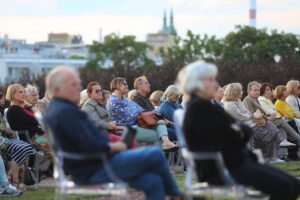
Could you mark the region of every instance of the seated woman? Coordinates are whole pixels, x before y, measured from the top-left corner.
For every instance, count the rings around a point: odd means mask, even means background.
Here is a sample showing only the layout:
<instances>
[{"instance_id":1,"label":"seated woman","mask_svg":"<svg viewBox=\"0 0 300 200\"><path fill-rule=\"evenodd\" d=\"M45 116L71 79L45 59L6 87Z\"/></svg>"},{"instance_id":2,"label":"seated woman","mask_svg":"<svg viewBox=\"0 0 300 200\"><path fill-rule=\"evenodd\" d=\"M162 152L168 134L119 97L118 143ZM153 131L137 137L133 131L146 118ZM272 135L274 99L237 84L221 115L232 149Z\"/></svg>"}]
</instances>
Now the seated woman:
<instances>
[{"instance_id":1,"label":"seated woman","mask_svg":"<svg viewBox=\"0 0 300 200\"><path fill-rule=\"evenodd\" d=\"M30 113L33 115L34 115L34 112L38 111L35 107L39 99L38 89L36 87L29 84L25 86L25 102L24 100L25 105L25 109Z\"/></svg>"},{"instance_id":2,"label":"seated woman","mask_svg":"<svg viewBox=\"0 0 300 200\"><path fill-rule=\"evenodd\" d=\"M25 109L25 91L23 86L19 84L13 84L8 87L6 95L6 100L10 101L12 105L8 108L7 113L7 120L11 129L17 131L28 131L29 133L29 137L32 138L37 135L42 135L44 134L43 130L39 127L39 124L33 115L33 112L27 109Z\"/></svg>"},{"instance_id":3,"label":"seated woman","mask_svg":"<svg viewBox=\"0 0 300 200\"><path fill-rule=\"evenodd\" d=\"M291 105L293 109L297 112L298 116L300 116L300 97L299 99L300 93L300 85L299 81L296 80L292 80L288 82L286 86L288 94L289 94L285 101Z\"/></svg>"},{"instance_id":4,"label":"seated woman","mask_svg":"<svg viewBox=\"0 0 300 200\"><path fill-rule=\"evenodd\" d=\"M163 94L164 94L164 92L159 90L154 91L150 96L149 99L156 110L159 110L160 108L160 106Z\"/></svg>"},{"instance_id":5,"label":"seated woman","mask_svg":"<svg viewBox=\"0 0 300 200\"><path fill-rule=\"evenodd\" d=\"M283 116L288 119L295 119L299 118L299 116L298 114L289 103L285 101L288 96L287 88L285 86L281 85L280 85L275 88L275 98L277 99L274 105L275 108L280 115Z\"/></svg>"},{"instance_id":6,"label":"seated woman","mask_svg":"<svg viewBox=\"0 0 300 200\"><path fill-rule=\"evenodd\" d=\"M120 131L124 130L124 126L117 126L115 121L111 121L109 113L106 109L105 104L104 106L101 102L102 98L102 89L99 83L95 82L90 82L87 87L87 93L89 98L85 103L81 109L82 111L86 112L90 119L93 121L96 126L109 132L109 139L112 141L117 141L122 137L118 136L121 134Z\"/></svg>"},{"instance_id":7,"label":"seated woman","mask_svg":"<svg viewBox=\"0 0 300 200\"><path fill-rule=\"evenodd\" d=\"M272 96L274 96L272 90L272 85L268 83L262 83L260 91L260 95L261 95L258 99L259 102L262 108L267 115L272 116L270 115L275 115L277 119L283 118L286 125L282 127L286 132L289 140L299 145L300 145L300 138L298 130L295 131L293 128L294 124L293 120L288 120L288 122L286 122L286 118L281 116L277 111L271 99L272 99Z\"/></svg>"},{"instance_id":8,"label":"seated woman","mask_svg":"<svg viewBox=\"0 0 300 200\"><path fill-rule=\"evenodd\" d=\"M110 86L112 92L113 92L108 101L107 105L107 109L110 114L112 120L115 121L118 126L123 126L132 125L136 123L137 118L138 114L144 111L138 104L134 102L129 100L124 96L128 91L128 86L125 78L118 77L113 79ZM143 128L141 127L137 127L137 131L136 140L139 142L161 146L165 150L174 150L179 148L169 140L167 128L165 125L163 120L157 122L160 123L152 129Z\"/></svg>"},{"instance_id":9,"label":"seated woman","mask_svg":"<svg viewBox=\"0 0 300 200\"><path fill-rule=\"evenodd\" d=\"M160 112L162 115L164 117L172 122L173 122L173 115L176 109L179 109L183 107L178 102L181 96L181 94L178 89L175 85L170 85L166 90L162 98L163 100L160 107Z\"/></svg>"},{"instance_id":10,"label":"seated woman","mask_svg":"<svg viewBox=\"0 0 300 200\"><path fill-rule=\"evenodd\" d=\"M300 193L300 184L299 180L281 171L270 166L264 165L257 163L255 156L246 148L250 137L253 133L249 127L243 124L237 123L237 121L228 114L219 106L215 106L210 102L215 94L217 69L215 65L209 64L202 62L195 62L185 67L179 72L178 79L179 87L182 92L191 96L186 112L183 127L188 145L192 151L219 151L222 153L225 163L231 174L238 183L248 186L251 186L271 196L271 200L296 200ZM202 161L200 166L196 161L196 166L197 174L199 178L212 184L222 184L217 171L213 170L214 168L209 161Z\"/></svg>"},{"instance_id":11,"label":"seated woman","mask_svg":"<svg viewBox=\"0 0 300 200\"><path fill-rule=\"evenodd\" d=\"M276 126L272 123L264 119L262 113L259 119L255 118L255 115L253 115L249 112L241 101L243 94L242 85L239 83L229 83L224 93L225 100L224 105L224 109L233 117L237 120L242 122L250 127L253 131L253 143L252 145L254 149L261 149L265 160L271 163L275 163L284 162L276 157L277 151L279 147L279 143L284 139L279 131Z\"/></svg>"}]
</instances>

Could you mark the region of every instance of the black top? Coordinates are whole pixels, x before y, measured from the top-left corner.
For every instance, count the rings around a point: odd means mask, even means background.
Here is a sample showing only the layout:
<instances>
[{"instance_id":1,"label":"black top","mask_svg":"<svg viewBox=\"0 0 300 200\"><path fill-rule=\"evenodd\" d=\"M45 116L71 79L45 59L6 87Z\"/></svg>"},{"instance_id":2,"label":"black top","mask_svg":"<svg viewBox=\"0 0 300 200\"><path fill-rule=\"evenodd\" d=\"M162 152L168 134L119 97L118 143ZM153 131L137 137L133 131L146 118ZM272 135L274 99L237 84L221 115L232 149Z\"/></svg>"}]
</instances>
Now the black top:
<instances>
[{"instance_id":1,"label":"black top","mask_svg":"<svg viewBox=\"0 0 300 200\"><path fill-rule=\"evenodd\" d=\"M193 97L188 105L186 113L183 127L186 137L187 143L191 151L220 151L222 154L226 165L229 169L237 167L243 163L246 158L250 158L253 159L253 155L247 150L246 145L253 131L247 126L237 122L228 114L224 110L221 106L212 104L211 102L197 97ZM205 175L198 174L199 178L211 178L212 176L216 176L212 163L206 162L206 164L201 163L201 169L198 161L197 167L198 171L202 171Z\"/></svg>"},{"instance_id":2,"label":"black top","mask_svg":"<svg viewBox=\"0 0 300 200\"><path fill-rule=\"evenodd\" d=\"M9 107L7 113L7 120L11 129L17 131L28 131L29 133L30 138L31 138L36 134L41 135L44 133L42 129L39 126L39 124L35 118L35 117L28 114L24 111L24 109L19 106L15 105L13 105Z\"/></svg>"},{"instance_id":3,"label":"black top","mask_svg":"<svg viewBox=\"0 0 300 200\"><path fill-rule=\"evenodd\" d=\"M94 125L89 119L86 113L80 110L78 106L71 102L66 100L57 98L53 98L50 102L49 106L45 114L45 119L49 126L52 130L55 137L56 141L62 150L66 152L86 153L109 152L109 143L107 135ZM71 174L75 182L82 184L91 183L90 180L95 173L101 169L102 165L102 160L89 160L81 161L67 160L67 158L64 162L64 166L66 171Z\"/></svg>"},{"instance_id":4,"label":"black top","mask_svg":"<svg viewBox=\"0 0 300 200\"><path fill-rule=\"evenodd\" d=\"M133 97L133 101L135 102L143 108L143 109L148 110L154 110L154 107L149 99L149 98L143 96L138 93L136 93L138 94Z\"/></svg>"}]
</instances>

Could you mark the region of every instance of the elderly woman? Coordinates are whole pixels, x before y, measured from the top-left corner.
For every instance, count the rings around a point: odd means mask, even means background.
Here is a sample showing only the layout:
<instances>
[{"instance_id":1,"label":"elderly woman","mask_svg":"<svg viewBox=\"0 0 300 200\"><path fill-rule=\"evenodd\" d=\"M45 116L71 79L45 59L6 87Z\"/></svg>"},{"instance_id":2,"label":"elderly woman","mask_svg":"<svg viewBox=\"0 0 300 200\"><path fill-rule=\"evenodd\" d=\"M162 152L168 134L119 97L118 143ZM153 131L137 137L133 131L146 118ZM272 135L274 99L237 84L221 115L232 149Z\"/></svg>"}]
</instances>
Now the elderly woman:
<instances>
[{"instance_id":1,"label":"elderly woman","mask_svg":"<svg viewBox=\"0 0 300 200\"><path fill-rule=\"evenodd\" d=\"M262 150L265 160L271 163L280 163L285 161L276 158L277 151L279 147L279 143L285 140L280 132L274 124L264 119L262 114L257 118L255 114L253 115L249 112L241 101L243 93L242 86L240 83L230 83L227 87L224 93L225 100L224 104L224 108L231 116L249 126L253 131L253 148L258 148Z\"/></svg>"},{"instance_id":2,"label":"elderly woman","mask_svg":"<svg viewBox=\"0 0 300 200\"><path fill-rule=\"evenodd\" d=\"M160 112L162 115L164 117L172 122L173 122L173 115L176 109L178 109L182 108L181 104L178 103L179 100L181 96L182 96L177 87L178 86L173 85L169 85L171 86L168 86L162 98L163 100L160 107Z\"/></svg>"},{"instance_id":3,"label":"elderly woman","mask_svg":"<svg viewBox=\"0 0 300 200\"><path fill-rule=\"evenodd\" d=\"M96 126L109 131L114 131L123 130L124 127L116 125L116 122L111 120L110 117L109 113L106 109L105 105L102 104L101 101L103 97L102 94L102 89L99 83L95 82L90 82L87 87L87 93L89 98L85 103L82 108L82 111L86 112L91 120L95 123Z\"/></svg>"},{"instance_id":4,"label":"elderly woman","mask_svg":"<svg viewBox=\"0 0 300 200\"><path fill-rule=\"evenodd\" d=\"M150 96L149 99L156 110L159 110L160 108L161 101L163 96L164 92L159 90L154 91Z\"/></svg>"},{"instance_id":5,"label":"elderly woman","mask_svg":"<svg viewBox=\"0 0 300 200\"><path fill-rule=\"evenodd\" d=\"M138 104L128 99L124 96L128 91L128 86L125 78L118 77L113 79L110 86L113 93L112 94L107 104L107 109L109 112L112 120L115 121L118 126L123 126L132 125L136 123L138 114L144 111ZM156 127L155 125L152 129L137 127L137 131L136 140L139 142L161 146L164 150L169 151L177 150L179 146L177 146L169 140L167 128L164 123L161 119Z\"/></svg>"},{"instance_id":6,"label":"elderly woman","mask_svg":"<svg viewBox=\"0 0 300 200\"><path fill-rule=\"evenodd\" d=\"M39 99L38 89L36 87L29 84L25 87L25 102L24 100L25 106L25 110L26 108L29 112L33 112L31 113L38 111L35 107L35 106L37 103Z\"/></svg>"},{"instance_id":7,"label":"elderly woman","mask_svg":"<svg viewBox=\"0 0 300 200\"><path fill-rule=\"evenodd\" d=\"M271 116L272 115L276 116L276 119L283 119L284 124L285 125L281 127L286 131L289 140L296 143L296 144L300 145L300 138L298 130L295 127L295 130L293 129L295 124L294 120L288 120L288 122L286 122L287 117L282 117L277 111L272 101L271 101L273 94L272 89L272 85L268 83L262 83L260 90L260 95L261 95L258 99L259 102L262 108L266 114L267 115Z\"/></svg>"},{"instance_id":8,"label":"elderly woman","mask_svg":"<svg viewBox=\"0 0 300 200\"><path fill-rule=\"evenodd\" d=\"M286 86L288 94L288 96L285 101L291 105L293 109L297 112L298 116L300 116L300 101L299 97L300 93L300 86L299 81L295 80L292 80L288 82Z\"/></svg>"},{"instance_id":9,"label":"elderly woman","mask_svg":"<svg viewBox=\"0 0 300 200\"><path fill-rule=\"evenodd\" d=\"M247 145L252 131L249 127L243 124L239 123L222 109L222 107L213 105L211 101L215 94L217 69L215 65L205 63L200 61L188 65L181 70L178 75L178 81L181 91L191 96L186 112L183 127L188 145L192 151L221 151L227 168L238 183L245 185L254 187L259 190L270 195L272 200L296 200L300 193L300 182L295 178L275 168L257 163L255 156L247 149ZM212 184L220 184L221 181L215 168L209 161L196 162L196 168L198 177Z\"/></svg>"}]
</instances>

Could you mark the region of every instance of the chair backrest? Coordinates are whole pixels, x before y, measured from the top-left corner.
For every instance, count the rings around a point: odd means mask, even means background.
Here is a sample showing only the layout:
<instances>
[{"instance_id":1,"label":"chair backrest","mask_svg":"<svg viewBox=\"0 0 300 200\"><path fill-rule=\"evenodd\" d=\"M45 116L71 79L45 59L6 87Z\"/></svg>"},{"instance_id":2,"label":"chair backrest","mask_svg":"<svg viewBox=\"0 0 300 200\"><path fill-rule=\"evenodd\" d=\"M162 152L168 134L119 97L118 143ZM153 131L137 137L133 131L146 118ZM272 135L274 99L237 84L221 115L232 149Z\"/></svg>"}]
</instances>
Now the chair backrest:
<instances>
[{"instance_id":1,"label":"chair backrest","mask_svg":"<svg viewBox=\"0 0 300 200\"><path fill-rule=\"evenodd\" d=\"M195 170L195 160L211 160L215 161L215 164L221 176L221 177L226 185L234 185L236 184L234 180L231 176L229 172L224 163L223 158L221 152L191 152L188 147L183 129L183 126L185 114L185 110L181 109L177 109L174 113L174 124L179 144L180 144L182 155L186 162L186 164L194 170Z\"/></svg>"},{"instance_id":2,"label":"chair backrest","mask_svg":"<svg viewBox=\"0 0 300 200\"><path fill-rule=\"evenodd\" d=\"M6 127L9 128L10 128L10 126L7 119L7 114L8 108L5 108L4 113L4 114L3 118L6 124Z\"/></svg>"}]
</instances>

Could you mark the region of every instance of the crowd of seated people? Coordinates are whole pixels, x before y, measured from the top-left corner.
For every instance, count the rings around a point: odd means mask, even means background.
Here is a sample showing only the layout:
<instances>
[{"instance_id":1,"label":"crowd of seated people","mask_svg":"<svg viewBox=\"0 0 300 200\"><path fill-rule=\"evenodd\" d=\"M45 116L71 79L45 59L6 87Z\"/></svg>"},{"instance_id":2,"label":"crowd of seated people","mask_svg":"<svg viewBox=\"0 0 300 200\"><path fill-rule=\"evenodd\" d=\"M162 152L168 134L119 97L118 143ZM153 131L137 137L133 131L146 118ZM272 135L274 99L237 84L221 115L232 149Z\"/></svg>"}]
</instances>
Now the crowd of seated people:
<instances>
[{"instance_id":1,"label":"crowd of seated people","mask_svg":"<svg viewBox=\"0 0 300 200\"><path fill-rule=\"evenodd\" d=\"M243 99L243 86L239 83L229 83L222 88L216 81L217 69L214 65L201 62L195 62L183 68L179 73L176 85L170 85L163 91L158 90L150 94L151 90L150 84L145 76L137 77L134 82L133 90L129 91L126 78L118 77L113 79L110 84L110 91L103 89L108 87L96 81L90 82L84 90L81 89L79 76L73 69L66 67L60 67L51 71L46 79L47 89L43 98L39 100L39 91L35 86L29 85L25 87L19 84L13 84L8 87L5 99L11 103L5 112L0 110L10 129L14 131L28 131L30 140L40 144L47 144L47 137L34 116L35 111L43 113L48 124L54 132L63 150L70 152L80 152L84 153L99 152L108 153L113 169L120 178L129 183L131 187L144 191L147 199L164 199L164 196L170 196L173 200L182 198L176 184L171 175L163 152L178 151L176 132L173 125L174 121L173 116L176 109L184 109L185 113L183 129L190 149L194 151L221 151L226 166L236 181L242 185L251 186L269 195L272 200L282 199L293 200L299 196L300 190L300 184L298 180L272 167L258 163L257 155L253 152L259 148L265 161L272 164L285 162L291 160L299 160L297 153L300 142L300 98L300 88L299 81L289 81L286 86L280 85L273 90L273 86L268 83L250 82L247 87L247 96ZM0 156L0 194L17 195L23 193L18 189L20 170L25 161L33 156L36 150L21 135L20 139L5 135L0 137L0 150L11 163L7 172L2 166L3 162ZM75 161L65 160L65 169L72 177L75 182L80 184L101 183L109 180L101 161ZM215 167L211 162L196 161L196 171L199 179L218 185L223 183ZM122 135L126 126L136 126L135 140L127 147L122 141ZM288 157L279 157L278 152L279 148L288 148ZM5 96L0 92L0 106L3 107L4 103L1 99ZM140 144L146 144L147 148L136 148ZM1 142L2 138L6 139L3 146Z\"/></svg>"}]
</instances>

